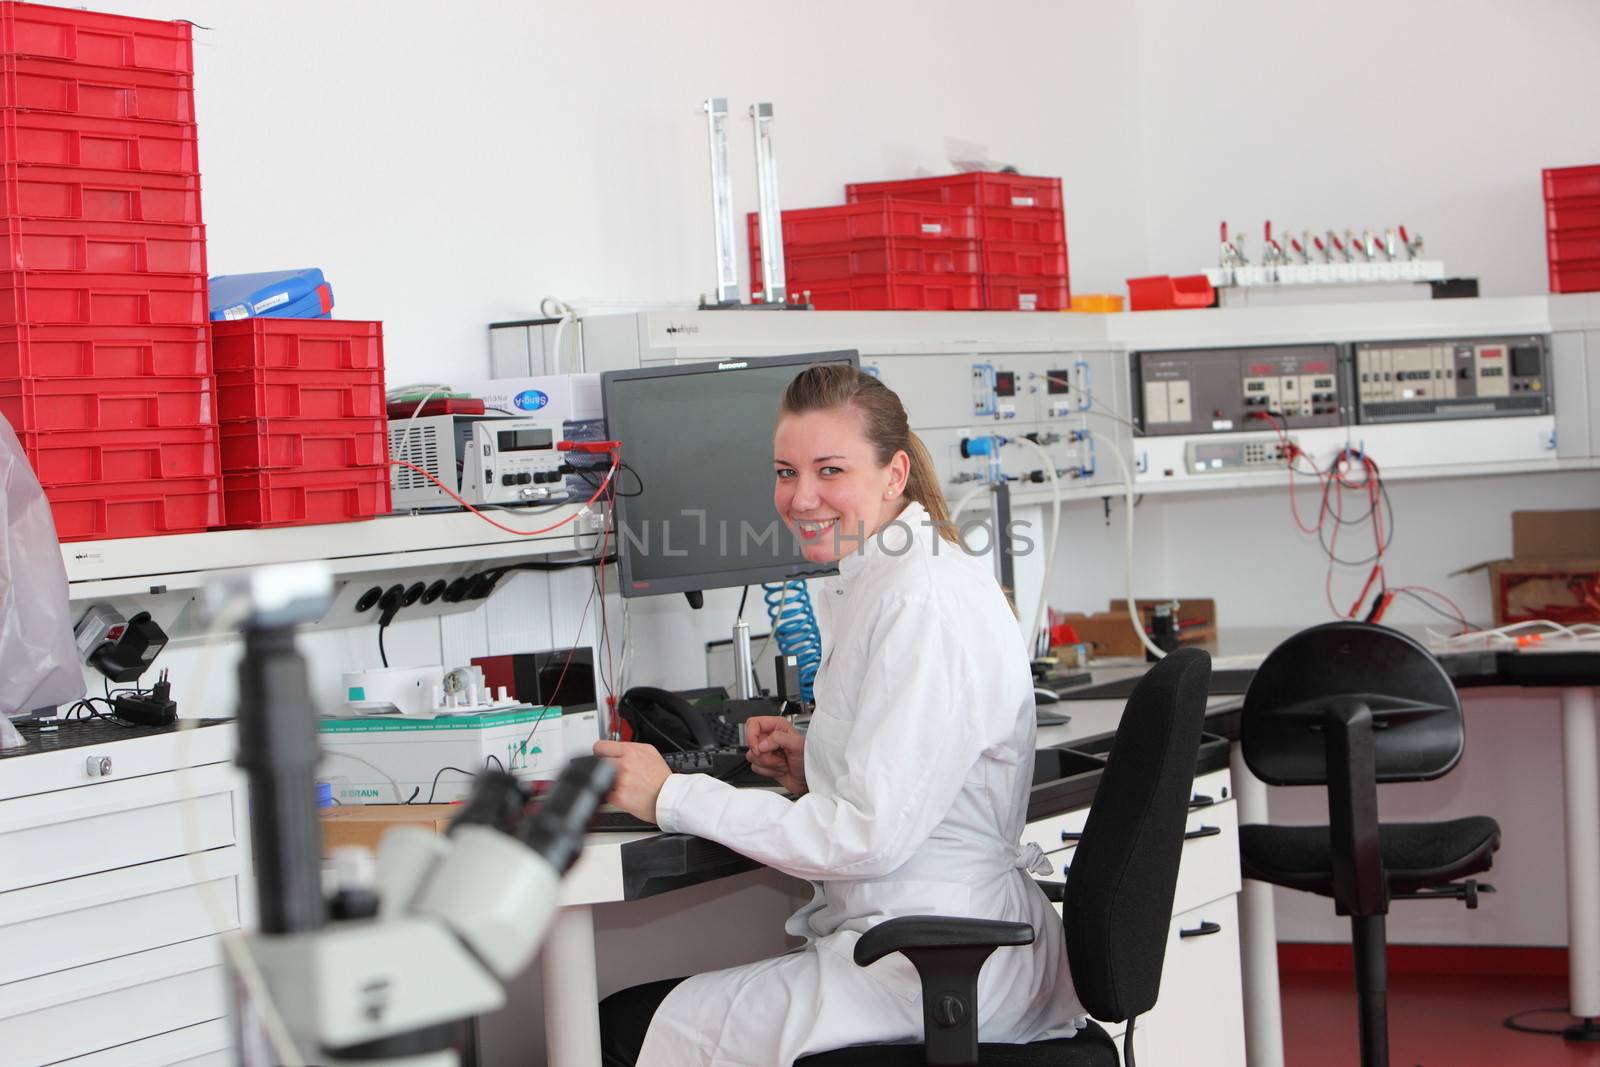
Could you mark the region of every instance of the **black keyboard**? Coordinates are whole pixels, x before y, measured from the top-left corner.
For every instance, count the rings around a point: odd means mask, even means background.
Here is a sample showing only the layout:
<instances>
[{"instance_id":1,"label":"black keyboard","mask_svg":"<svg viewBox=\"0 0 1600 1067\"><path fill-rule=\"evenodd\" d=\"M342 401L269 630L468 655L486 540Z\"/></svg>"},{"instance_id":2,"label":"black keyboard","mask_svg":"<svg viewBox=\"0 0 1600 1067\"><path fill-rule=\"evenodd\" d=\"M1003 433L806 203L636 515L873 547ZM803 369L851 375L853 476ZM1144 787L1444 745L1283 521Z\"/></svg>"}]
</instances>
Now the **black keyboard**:
<instances>
[{"instance_id":1,"label":"black keyboard","mask_svg":"<svg viewBox=\"0 0 1600 1067\"><path fill-rule=\"evenodd\" d=\"M625 811L604 806L592 816L588 827L589 831L608 832L634 832L655 831L659 829L655 824L640 819Z\"/></svg>"},{"instance_id":2,"label":"black keyboard","mask_svg":"<svg viewBox=\"0 0 1600 1067\"><path fill-rule=\"evenodd\" d=\"M662 752L663 759L675 773L706 773L720 778L731 775L742 769L748 771L748 763L745 757L746 750L745 746L727 746L719 748L699 749L676 752Z\"/></svg>"}]
</instances>

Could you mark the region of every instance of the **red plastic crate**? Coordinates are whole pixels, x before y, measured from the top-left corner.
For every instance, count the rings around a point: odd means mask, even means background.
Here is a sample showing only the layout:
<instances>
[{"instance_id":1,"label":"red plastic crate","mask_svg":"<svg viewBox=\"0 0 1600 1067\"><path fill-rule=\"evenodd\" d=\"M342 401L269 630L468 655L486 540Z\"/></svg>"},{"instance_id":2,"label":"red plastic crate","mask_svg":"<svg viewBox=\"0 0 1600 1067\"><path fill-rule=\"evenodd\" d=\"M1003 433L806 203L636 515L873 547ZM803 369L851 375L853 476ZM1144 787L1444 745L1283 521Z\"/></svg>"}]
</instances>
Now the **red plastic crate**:
<instances>
[{"instance_id":1,"label":"red plastic crate","mask_svg":"<svg viewBox=\"0 0 1600 1067\"><path fill-rule=\"evenodd\" d=\"M257 470L322 470L358 467L389 466L387 418L296 421L262 420L223 423L221 437L222 468L229 473Z\"/></svg>"},{"instance_id":2,"label":"red plastic crate","mask_svg":"<svg viewBox=\"0 0 1600 1067\"><path fill-rule=\"evenodd\" d=\"M913 179L850 184L846 186L846 200L851 203L886 198L988 207L1025 208L1060 210L1063 206L1061 179L1004 173L971 172L954 175L925 177Z\"/></svg>"},{"instance_id":3,"label":"red plastic crate","mask_svg":"<svg viewBox=\"0 0 1600 1067\"><path fill-rule=\"evenodd\" d=\"M983 308L983 288L981 275L975 274L907 274L869 275L840 280L817 282L809 285L812 305L819 310L975 310Z\"/></svg>"},{"instance_id":4,"label":"red plastic crate","mask_svg":"<svg viewBox=\"0 0 1600 1067\"><path fill-rule=\"evenodd\" d=\"M152 123L134 119L110 119L5 109L0 116L0 161L52 166L74 166L127 171L196 174L198 170L195 126L191 123Z\"/></svg>"},{"instance_id":5,"label":"red plastic crate","mask_svg":"<svg viewBox=\"0 0 1600 1067\"><path fill-rule=\"evenodd\" d=\"M1546 218L1548 231L1590 228L1600 227L1600 196L1587 198L1567 198L1546 201Z\"/></svg>"},{"instance_id":6,"label":"red plastic crate","mask_svg":"<svg viewBox=\"0 0 1600 1067\"><path fill-rule=\"evenodd\" d=\"M193 75L129 69L95 67L72 62L5 55L0 57L0 107L53 112L101 118L134 119L145 121L191 123L195 122Z\"/></svg>"},{"instance_id":7,"label":"red plastic crate","mask_svg":"<svg viewBox=\"0 0 1600 1067\"><path fill-rule=\"evenodd\" d=\"M211 378L207 377L176 377L172 378L115 378L0 381L0 412L18 433L206 427L216 424Z\"/></svg>"},{"instance_id":8,"label":"red plastic crate","mask_svg":"<svg viewBox=\"0 0 1600 1067\"><path fill-rule=\"evenodd\" d=\"M209 321L205 274L116 274L29 272L0 272L0 325L23 323L89 326L204 325Z\"/></svg>"},{"instance_id":9,"label":"red plastic crate","mask_svg":"<svg viewBox=\"0 0 1600 1067\"><path fill-rule=\"evenodd\" d=\"M982 239L988 244L996 242L1065 245L1066 237L1063 212L1056 210L993 208L985 208L979 212Z\"/></svg>"},{"instance_id":10,"label":"red plastic crate","mask_svg":"<svg viewBox=\"0 0 1600 1067\"><path fill-rule=\"evenodd\" d=\"M201 376L211 374L211 357L204 327L93 327L10 325L0 327L0 378L84 378Z\"/></svg>"},{"instance_id":11,"label":"red plastic crate","mask_svg":"<svg viewBox=\"0 0 1600 1067\"><path fill-rule=\"evenodd\" d=\"M94 170L75 167L51 167L9 163L0 165L0 213L37 219L78 219L96 221L164 223L197 225L202 221L199 175L142 173L123 170Z\"/></svg>"},{"instance_id":12,"label":"red plastic crate","mask_svg":"<svg viewBox=\"0 0 1600 1067\"><path fill-rule=\"evenodd\" d=\"M978 237L978 224L972 208L891 200L875 200L867 202L782 212L784 247L803 244L829 244L873 238L908 237L970 239ZM758 234L758 218L753 212L746 217L750 232Z\"/></svg>"},{"instance_id":13,"label":"red plastic crate","mask_svg":"<svg viewBox=\"0 0 1600 1067\"><path fill-rule=\"evenodd\" d=\"M1548 168L1543 171L1544 194L1547 201L1571 197L1600 197L1600 164L1561 168Z\"/></svg>"},{"instance_id":14,"label":"red plastic crate","mask_svg":"<svg viewBox=\"0 0 1600 1067\"><path fill-rule=\"evenodd\" d=\"M125 67L142 70L169 70L175 74L194 74L194 31L188 22L165 22L70 8L54 8L36 3L15 3L8 0L0 4L0 52L93 64L100 67Z\"/></svg>"},{"instance_id":15,"label":"red plastic crate","mask_svg":"<svg viewBox=\"0 0 1600 1067\"><path fill-rule=\"evenodd\" d=\"M125 430L24 434L21 441L41 484L48 487L103 482L123 483L165 479L214 478L220 475L217 430L212 427L185 429Z\"/></svg>"},{"instance_id":16,"label":"red plastic crate","mask_svg":"<svg viewBox=\"0 0 1600 1067\"><path fill-rule=\"evenodd\" d=\"M1600 291L1600 258L1588 260L1565 261L1559 264L1552 261L1549 265L1549 284L1552 292L1561 293L1591 292Z\"/></svg>"},{"instance_id":17,"label":"red plastic crate","mask_svg":"<svg viewBox=\"0 0 1600 1067\"><path fill-rule=\"evenodd\" d=\"M1171 276L1165 275L1126 279L1129 290L1129 307L1132 311L1211 307L1216 299L1215 291L1205 274L1185 276Z\"/></svg>"},{"instance_id":18,"label":"red plastic crate","mask_svg":"<svg viewBox=\"0 0 1600 1067\"><path fill-rule=\"evenodd\" d=\"M992 310L1031 311L1059 311L1070 307L1068 279L1062 275L1030 276L987 275L985 279L985 308Z\"/></svg>"},{"instance_id":19,"label":"red plastic crate","mask_svg":"<svg viewBox=\"0 0 1600 1067\"><path fill-rule=\"evenodd\" d=\"M1574 229L1549 230L1547 240L1547 253L1551 263L1600 259L1600 228Z\"/></svg>"},{"instance_id":20,"label":"red plastic crate","mask_svg":"<svg viewBox=\"0 0 1600 1067\"><path fill-rule=\"evenodd\" d=\"M800 283L831 280L866 274L907 273L976 273L981 268L977 240L905 238L890 237L822 245L799 245L785 249L785 277L791 289ZM752 290L760 290L764 279L758 236L751 247Z\"/></svg>"},{"instance_id":21,"label":"red plastic crate","mask_svg":"<svg viewBox=\"0 0 1600 1067\"><path fill-rule=\"evenodd\" d=\"M93 539L112 539L203 531L221 525L223 516L222 478L206 478L48 487L44 493L50 502L59 540L65 542Z\"/></svg>"},{"instance_id":22,"label":"red plastic crate","mask_svg":"<svg viewBox=\"0 0 1600 1067\"><path fill-rule=\"evenodd\" d=\"M242 421L266 419L373 419L387 417L382 372L365 370L323 371L252 369L248 370L219 370L216 376L220 419Z\"/></svg>"},{"instance_id":23,"label":"red plastic crate","mask_svg":"<svg viewBox=\"0 0 1600 1067\"><path fill-rule=\"evenodd\" d=\"M1065 243L1041 243L988 241L983 243L983 271L988 274L1020 276L1054 276L1066 278L1068 273L1067 249Z\"/></svg>"},{"instance_id":24,"label":"red plastic crate","mask_svg":"<svg viewBox=\"0 0 1600 1067\"><path fill-rule=\"evenodd\" d=\"M4 0L0 5L0 48L4 53L57 59L100 66L192 73L192 27L188 22L162 21Z\"/></svg>"},{"instance_id":25,"label":"red plastic crate","mask_svg":"<svg viewBox=\"0 0 1600 1067\"><path fill-rule=\"evenodd\" d=\"M241 370L257 368L315 370L383 370L382 322L370 321L258 317L230 322L211 323L215 364L219 370Z\"/></svg>"},{"instance_id":26,"label":"red plastic crate","mask_svg":"<svg viewBox=\"0 0 1600 1067\"><path fill-rule=\"evenodd\" d=\"M313 472L260 472L226 475L224 481L225 505L229 527L288 526L350 521L371 518L391 511L389 468L385 466Z\"/></svg>"},{"instance_id":27,"label":"red plastic crate","mask_svg":"<svg viewBox=\"0 0 1600 1067\"><path fill-rule=\"evenodd\" d=\"M137 222L106 222L79 220L41 220L11 217L0 219L0 254L8 265L21 270L114 273L206 274L205 232L203 226Z\"/></svg>"}]
</instances>

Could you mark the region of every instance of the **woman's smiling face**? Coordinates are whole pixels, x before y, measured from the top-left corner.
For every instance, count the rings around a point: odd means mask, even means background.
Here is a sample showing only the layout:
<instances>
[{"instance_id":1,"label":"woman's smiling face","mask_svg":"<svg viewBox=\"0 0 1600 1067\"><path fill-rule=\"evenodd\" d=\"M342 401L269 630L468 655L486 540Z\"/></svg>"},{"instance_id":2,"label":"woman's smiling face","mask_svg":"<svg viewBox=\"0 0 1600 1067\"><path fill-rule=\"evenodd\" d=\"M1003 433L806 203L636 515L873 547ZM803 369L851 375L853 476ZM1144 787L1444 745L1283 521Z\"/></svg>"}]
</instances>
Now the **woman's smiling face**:
<instances>
[{"instance_id":1,"label":"woman's smiling face","mask_svg":"<svg viewBox=\"0 0 1600 1067\"><path fill-rule=\"evenodd\" d=\"M784 415L778 422L774 435L775 509L797 538L805 559L815 563L833 562L857 549L901 510L910 461L905 452L896 452L887 465L880 466L872 443L862 433L860 416L851 407Z\"/></svg>"}]
</instances>

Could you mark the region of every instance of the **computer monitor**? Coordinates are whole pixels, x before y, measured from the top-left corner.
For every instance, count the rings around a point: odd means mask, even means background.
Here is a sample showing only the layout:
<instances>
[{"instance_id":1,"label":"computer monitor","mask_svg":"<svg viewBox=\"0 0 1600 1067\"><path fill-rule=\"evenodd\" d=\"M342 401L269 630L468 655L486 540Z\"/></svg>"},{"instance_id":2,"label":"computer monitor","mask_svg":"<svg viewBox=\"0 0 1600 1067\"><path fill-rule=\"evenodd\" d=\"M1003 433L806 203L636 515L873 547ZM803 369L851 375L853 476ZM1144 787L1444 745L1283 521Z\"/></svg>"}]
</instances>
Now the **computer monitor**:
<instances>
[{"instance_id":1,"label":"computer monitor","mask_svg":"<svg viewBox=\"0 0 1600 1067\"><path fill-rule=\"evenodd\" d=\"M627 471L618 473L614 541L619 562L621 595L630 597L705 590L833 574L837 567L805 561L796 540L774 510L771 441L780 399L789 382L805 367L815 363L860 364L856 351L833 351L789 356L720 360L603 373L601 383L608 437L619 441Z\"/></svg>"}]
</instances>

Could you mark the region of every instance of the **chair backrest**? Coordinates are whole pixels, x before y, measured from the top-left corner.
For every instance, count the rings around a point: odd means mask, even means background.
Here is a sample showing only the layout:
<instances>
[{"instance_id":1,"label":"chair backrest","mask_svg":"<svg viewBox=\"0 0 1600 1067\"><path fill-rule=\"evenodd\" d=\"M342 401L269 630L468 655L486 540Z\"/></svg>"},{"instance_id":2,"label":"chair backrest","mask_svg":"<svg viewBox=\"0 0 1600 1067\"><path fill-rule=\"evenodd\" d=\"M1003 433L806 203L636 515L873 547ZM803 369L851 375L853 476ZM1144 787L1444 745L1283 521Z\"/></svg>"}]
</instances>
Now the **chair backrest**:
<instances>
[{"instance_id":1,"label":"chair backrest","mask_svg":"<svg viewBox=\"0 0 1600 1067\"><path fill-rule=\"evenodd\" d=\"M1148 1011L1157 999L1210 678L1210 656L1197 649L1178 649L1147 671L1128 700L1067 877L1063 906L1063 924L1074 986L1084 1008L1097 1019L1116 1022Z\"/></svg>"},{"instance_id":2,"label":"chair backrest","mask_svg":"<svg viewBox=\"0 0 1600 1067\"><path fill-rule=\"evenodd\" d=\"M1254 775L1271 785L1315 785L1327 782L1322 721L1331 700L1353 698L1364 702L1372 712L1377 782L1421 781L1439 777L1458 763L1464 746L1464 727L1459 695L1442 666L1420 643L1398 631L1364 622L1342 621L1324 624L1293 635L1272 651L1255 674L1245 698L1241 723L1241 750Z\"/></svg>"}]
</instances>

